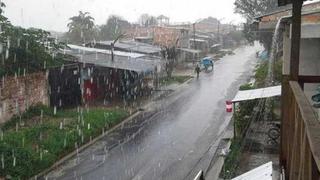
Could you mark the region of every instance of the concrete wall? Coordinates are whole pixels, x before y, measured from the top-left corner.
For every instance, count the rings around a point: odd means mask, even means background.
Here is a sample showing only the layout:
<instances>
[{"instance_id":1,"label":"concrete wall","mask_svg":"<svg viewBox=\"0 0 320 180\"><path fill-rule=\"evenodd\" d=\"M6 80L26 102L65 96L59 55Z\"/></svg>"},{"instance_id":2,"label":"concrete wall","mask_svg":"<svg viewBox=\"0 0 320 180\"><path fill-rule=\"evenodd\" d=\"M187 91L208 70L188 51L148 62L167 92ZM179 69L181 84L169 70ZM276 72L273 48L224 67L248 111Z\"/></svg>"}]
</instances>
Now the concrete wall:
<instances>
[{"instance_id":1,"label":"concrete wall","mask_svg":"<svg viewBox=\"0 0 320 180\"><path fill-rule=\"evenodd\" d=\"M301 42L300 64L299 67L299 75L310 75L314 76L315 75L320 76L320 40L319 38L316 38L312 39L302 39Z\"/></svg>"},{"instance_id":2,"label":"concrete wall","mask_svg":"<svg viewBox=\"0 0 320 180\"><path fill-rule=\"evenodd\" d=\"M301 38L302 36L300 47L300 58L299 71L299 75L312 76L320 76L320 27L317 23L312 25L308 24L303 26L301 29ZM291 29L290 25L287 25L284 32L283 47L283 60L284 58L283 67L283 75L289 75L290 69L290 62L291 40L290 35ZM320 83L305 83L304 86L304 92L307 98L311 105L315 103L311 99L312 96L320 92L316 91L320 85ZM313 109L320 115L320 109L318 108Z\"/></svg>"},{"instance_id":3,"label":"concrete wall","mask_svg":"<svg viewBox=\"0 0 320 180\"><path fill-rule=\"evenodd\" d=\"M312 75L312 76L316 75L320 76L320 33L318 33L318 31L320 32L320 26L318 25L312 25L313 28L312 33L310 30L310 25L305 25L301 28L302 36L300 47L300 56L299 75ZM291 40L290 36L291 28L288 24L285 28L283 39L283 60L284 58L283 67L283 74L285 75L289 75L290 69L290 60L291 44Z\"/></svg>"},{"instance_id":4,"label":"concrete wall","mask_svg":"<svg viewBox=\"0 0 320 180\"><path fill-rule=\"evenodd\" d=\"M35 73L33 74L28 74L25 76L15 77L9 76L11 77L3 77L0 81L0 124L5 122L9 120L13 115L18 114L25 111L29 107L36 104L41 103L47 105L49 104L48 91L48 84L47 77L45 73Z\"/></svg>"}]
</instances>

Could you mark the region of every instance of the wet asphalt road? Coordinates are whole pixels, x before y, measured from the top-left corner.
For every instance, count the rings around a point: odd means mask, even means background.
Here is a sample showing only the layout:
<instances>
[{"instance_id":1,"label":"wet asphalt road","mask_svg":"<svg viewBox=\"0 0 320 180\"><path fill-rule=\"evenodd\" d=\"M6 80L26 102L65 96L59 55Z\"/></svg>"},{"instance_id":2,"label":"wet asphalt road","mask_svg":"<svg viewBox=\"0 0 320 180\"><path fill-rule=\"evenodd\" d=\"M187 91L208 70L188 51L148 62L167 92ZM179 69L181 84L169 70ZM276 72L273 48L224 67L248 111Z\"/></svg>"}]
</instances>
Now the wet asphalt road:
<instances>
[{"instance_id":1,"label":"wet asphalt road","mask_svg":"<svg viewBox=\"0 0 320 180\"><path fill-rule=\"evenodd\" d=\"M123 124L120 128L109 134L79 154L79 156L72 159L58 169L48 175L48 179L76 179L91 180L96 179L103 180L124 180L131 179L140 180L167 179L171 180L190 179L195 176L195 169L202 166L202 162L208 161L208 155L210 147L218 140L220 135L228 123L226 120L229 115L225 111L225 100L232 99L241 83L246 82L252 73L256 62L255 53L260 47L257 46L253 47L242 47L235 50L235 55L225 57L215 63L214 71L210 73L205 73L201 72L199 79L194 79L187 84L185 88L181 88L162 100L155 101L152 105L137 117L130 123Z\"/></svg>"}]
</instances>

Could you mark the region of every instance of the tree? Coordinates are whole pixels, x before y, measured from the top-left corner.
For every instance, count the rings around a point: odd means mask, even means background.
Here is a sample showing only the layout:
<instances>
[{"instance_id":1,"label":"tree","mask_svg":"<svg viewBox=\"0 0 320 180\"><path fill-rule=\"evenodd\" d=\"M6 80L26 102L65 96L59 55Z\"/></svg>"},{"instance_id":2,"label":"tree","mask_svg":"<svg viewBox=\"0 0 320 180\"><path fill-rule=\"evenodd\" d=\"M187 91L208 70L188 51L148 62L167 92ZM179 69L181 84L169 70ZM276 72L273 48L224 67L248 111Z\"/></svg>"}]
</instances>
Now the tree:
<instances>
[{"instance_id":1,"label":"tree","mask_svg":"<svg viewBox=\"0 0 320 180\"><path fill-rule=\"evenodd\" d=\"M0 39L0 54L1 58L0 67L0 77L7 75L21 75L25 73L37 72L45 69L50 66L60 65L64 62L61 57L58 53L59 49L64 48L65 44L57 42L57 40L51 37L49 32L39 29L32 28L26 29L20 27L16 27L11 24L6 17L2 16L4 4L1 4L0 17L1 28Z\"/></svg>"},{"instance_id":2,"label":"tree","mask_svg":"<svg viewBox=\"0 0 320 180\"><path fill-rule=\"evenodd\" d=\"M167 75L168 78L171 78L172 77L172 73L174 68L174 65L176 61L177 56L177 52L175 46L171 47L164 47L162 48L161 53L163 57L166 61L165 68Z\"/></svg>"},{"instance_id":3,"label":"tree","mask_svg":"<svg viewBox=\"0 0 320 180\"><path fill-rule=\"evenodd\" d=\"M255 19L253 18L267 13L273 10L277 7L277 0L236 0L234 4L235 4L235 12L240 14L244 16L247 20L251 21Z\"/></svg>"},{"instance_id":4,"label":"tree","mask_svg":"<svg viewBox=\"0 0 320 180\"><path fill-rule=\"evenodd\" d=\"M120 36L120 35L124 34L127 29L131 27L131 24L126 20L119 16L115 15L111 15L108 19L106 24L101 26L100 29L100 39L105 40L113 40Z\"/></svg>"},{"instance_id":5,"label":"tree","mask_svg":"<svg viewBox=\"0 0 320 180\"><path fill-rule=\"evenodd\" d=\"M244 36L243 32L239 31L231 31L228 35L229 37L237 43L239 44L241 41L245 40L244 37Z\"/></svg>"},{"instance_id":6,"label":"tree","mask_svg":"<svg viewBox=\"0 0 320 180\"><path fill-rule=\"evenodd\" d=\"M138 22L141 26L147 27L151 26L159 24L158 23L157 18L154 16L147 14L143 14L139 17Z\"/></svg>"},{"instance_id":7,"label":"tree","mask_svg":"<svg viewBox=\"0 0 320 180\"><path fill-rule=\"evenodd\" d=\"M252 31L251 24L247 22L243 24L243 30L242 32L244 36L249 43L253 43L255 39L255 37Z\"/></svg>"},{"instance_id":8,"label":"tree","mask_svg":"<svg viewBox=\"0 0 320 180\"><path fill-rule=\"evenodd\" d=\"M251 43L256 39L255 35L253 34L254 30L252 27L252 21L253 23L255 17L260 16L269 12L270 12L276 8L277 8L277 0L236 0L234 4L235 4L235 12L240 14L245 17L247 21L244 25L244 29L243 32L246 39ZM259 36L259 40L263 45L266 49L269 49L271 45L272 37L272 33L267 32L269 33L263 33L265 34Z\"/></svg>"},{"instance_id":9,"label":"tree","mask_svg":"<svg viewBox=\"0 0 320 180\"><path fill-rule=\"evenodd\" d=\"M71 42L78 43L82 43L93 40L95 37L95 29L94 18L90 16L90 14L89 12L85 12L79 11L79 15L78 16L74 16L68 19L71 21L67 24L67 25L69 29L67 36Z\"/></svg>"}]
</instances>

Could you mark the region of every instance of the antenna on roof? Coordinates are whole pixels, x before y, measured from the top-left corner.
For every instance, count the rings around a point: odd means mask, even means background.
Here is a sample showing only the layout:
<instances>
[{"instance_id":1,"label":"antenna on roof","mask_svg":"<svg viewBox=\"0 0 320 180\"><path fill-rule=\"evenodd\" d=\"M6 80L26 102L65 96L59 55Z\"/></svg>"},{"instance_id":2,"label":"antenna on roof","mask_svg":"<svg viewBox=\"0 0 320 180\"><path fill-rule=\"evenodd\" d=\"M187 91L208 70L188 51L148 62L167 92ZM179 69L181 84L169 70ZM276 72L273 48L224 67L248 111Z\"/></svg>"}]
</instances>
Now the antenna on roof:
<instances>
[{"instance_id":1,"label":"antenna on roof","mask_svg":"<svg viewBox=\"0 0 320 180\"><path fill-rule=\"evenodd\" d=\"M116 38L112 43L111 41L111 59L113 63L114 60L114 44L121 38L125 37L125 36L124 32L123 34L121 34L118 36Z\"/></svg>"}]
</instances>

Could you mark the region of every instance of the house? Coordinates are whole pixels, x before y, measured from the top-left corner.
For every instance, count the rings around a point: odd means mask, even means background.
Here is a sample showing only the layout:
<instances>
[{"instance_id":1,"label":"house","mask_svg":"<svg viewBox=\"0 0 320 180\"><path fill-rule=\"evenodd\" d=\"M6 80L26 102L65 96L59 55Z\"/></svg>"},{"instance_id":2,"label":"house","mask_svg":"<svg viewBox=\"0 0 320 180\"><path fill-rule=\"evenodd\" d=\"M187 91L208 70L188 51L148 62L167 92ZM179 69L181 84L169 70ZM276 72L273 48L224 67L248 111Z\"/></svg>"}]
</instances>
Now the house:
<instances>
[{"instance_id":1,"label":"house","mask_svg":"<svg viewBox=\"0 0 320 180\"><path fill-rule=\"evenodd\" d=\"M165 26L169 25L169 19L170 21L169 17L163 16L165 15L161 15L157 17L157 22L159 26Z\"/></svg>"},{"instance_id":2,"label":"house","mask_svg":"<svg viewBox=\"0 0 320 180\"><path fill-rule=\"evenodd\" d=\"M115 101L126 102L134 100L142 96L149 94L156 85L153 80L162 72L163 66L161 59L158 57L142 54L130 52L114 51L114 59L112 62L112 54L110 50L99 49L74 45L69 44L70 49L65 51L65 53L75 58L70 59L74 64L56 71L51 72L49 76L49 80L51 76L50 84L54 85L51 89L51 93L53 101L52 105L59 107L74 106L75 102L70 104L70 101L76 101L76 104L90 103L106 104ZM69 91L73 91L72 99L61 93L61 88L69 89Z\"/></svg>"},{"instance_id":3,"label":"house","mask_svg":"<svg viewBox=\"0 0 320 180\"><path fill-rule=\"evenodd\" d=\"M151 26L147 26L149 27L142 26L138 24L133 24L130 28L126 29L125 30L126 37L133 39L136 37L153 37L153 27Z\"/></svg>"},{"instance_id":4,"label":"house","mask_svg":"<svg viewBox=\"0 0 320 180\"><path fill-rule=\"evenodd\" d=\"M206 54L202 52L204 51L194 49L184 48L179 48L178 51L179 56L178 57L178 61L181 62L193 62L201 60L199 59L205 56Z\"/></svg>"},{"instance_id":5,"label":"house","mask_svg":"<svg viewBox=\"0 0 320 180\"><path fill-rule=\"evenodd\" d=\"M190 40L189 38L190 46L193 49L200 50L204 52L208 52L209 50L209 42L207 40L201 39L191 38Z\"/></svg>"},{"instance_id":6,"label":"house","mask_svg":"<svg viewBox=\"0 0 320 180\"><path fill-rule=\"evenodd\" d=\"M197 31L209 33L217 33L219 30L220 23L218 19L212 17L208 17L208 18L203 19L200 21L196 23L195 24L195 28Z\"/></svg>"},{"instance_id":7,"label":"house","mask_svg":"<svg viewBox=\"0 0 320 180\"><path fill-rule=\"evenodd\" d=\"M153 36L155 46L156 45L168 47L173 46L175 46L179 48L188 48L189 46L190 30L186 28L167 27L163 27L157 26L158 27L154 27L154 31Z\"/></svg>"},{"instance_id":8,"label":"house","mask_svg":"<svg viewBox=\"0 0 320 180\"><path fill-rule=\"evenodd\" d=\"M315 2L303 5L303 0L290 1L292 0L279 0L279 5L288 5L292 4L289 9L276 12L259 17L259 28L262 32L268 29L276 29L276 33L282 42L282 50L279 54L283 60L283 68L282 93L281 102L282 106L280 156L280 164L282 171L281 175L283 179L299 179L303 180L316 179L320 179L320 125L319 118L320 113L318 103L320 102L318 89L320 85L320 24L320 2Z\"/></svg>"}]
</instances>

